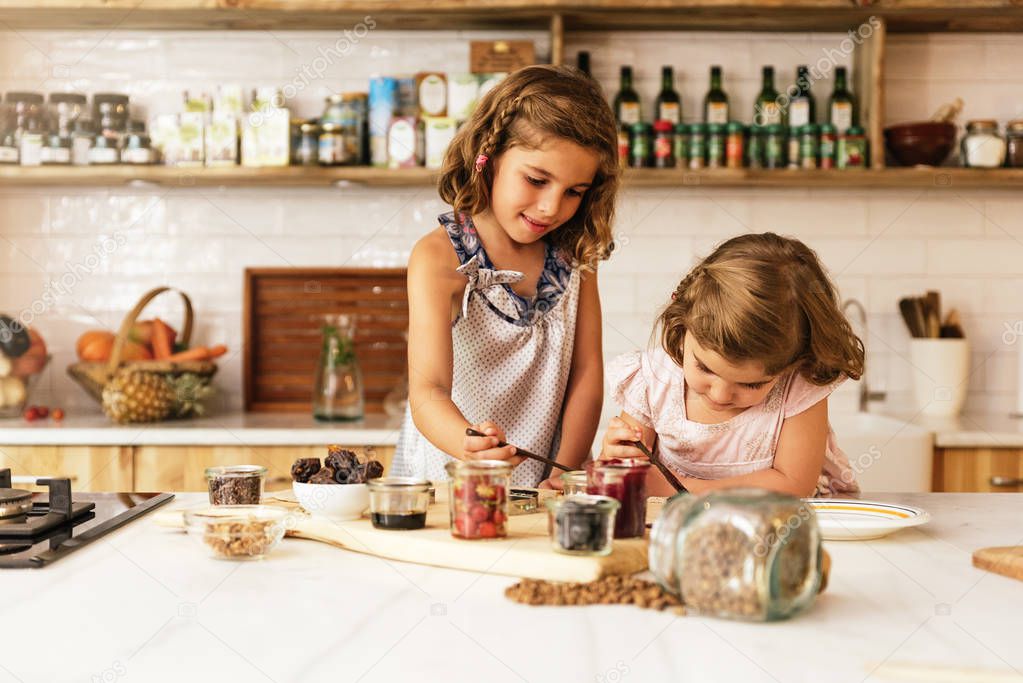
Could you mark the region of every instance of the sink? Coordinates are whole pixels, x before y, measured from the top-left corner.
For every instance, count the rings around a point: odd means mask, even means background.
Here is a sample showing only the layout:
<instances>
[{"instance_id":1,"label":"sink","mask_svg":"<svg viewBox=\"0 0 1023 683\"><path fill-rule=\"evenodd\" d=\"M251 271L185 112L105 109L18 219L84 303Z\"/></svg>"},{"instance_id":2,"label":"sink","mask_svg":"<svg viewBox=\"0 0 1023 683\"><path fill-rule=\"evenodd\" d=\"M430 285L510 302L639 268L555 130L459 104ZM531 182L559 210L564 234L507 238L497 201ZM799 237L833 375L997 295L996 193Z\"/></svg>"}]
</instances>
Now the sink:
<instances>
[{"instance_id":1,"label":"sink","mask_svg":"<svg viewBox=\"0 0 1023 683\"><path fill-rule=\"evenodd\" d=\"M928 492L932 490L933 438L932 432L895 418L867 413L838 413L829 416L831 426L835 433L838 446L846 454L861 489L867 495L873 492Z\"/></svg>"}]
</instances>

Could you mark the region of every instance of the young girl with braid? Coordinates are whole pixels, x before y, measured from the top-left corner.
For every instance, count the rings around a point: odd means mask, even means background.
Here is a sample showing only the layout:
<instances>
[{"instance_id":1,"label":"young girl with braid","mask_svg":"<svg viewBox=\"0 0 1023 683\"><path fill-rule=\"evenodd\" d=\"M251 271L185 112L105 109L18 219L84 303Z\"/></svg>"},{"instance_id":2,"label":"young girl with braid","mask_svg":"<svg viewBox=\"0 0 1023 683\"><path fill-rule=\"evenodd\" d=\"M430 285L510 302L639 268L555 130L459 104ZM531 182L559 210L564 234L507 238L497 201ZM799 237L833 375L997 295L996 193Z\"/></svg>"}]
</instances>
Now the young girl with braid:
<instances>
[{"instance_id":1,"label":"young girl with braid","mask_svg":"<svg viewBox=\"0 0 1023 683\"><path fill-rule=\"evenodd\" d=\"M841 312L836 292L814 252L801 242L769 233L744 235L727 240L683 279L660 317L660 348L623 355L608 364L607 372L614 399L624 412L611 422L603 440L602 458L644 458L634 442L643 441L691 493L724 487L747 486L766 488L801 496L827 492L840 493L857 491L854 475L828 424L827 396L847 378L859 379L863 371L864 349ZM675 491L659 472L650 472L649 495L669 495Z\"/></svg>"},{"instance_id":2,"label":"young girl with braid","mask_svg":"<svg viewBox=\"0 0 1023 683\"><path fill-rule=\"evenodd\" d=\"M577 469L587 457L598 425L603 395L601 324L596 265L610 254L615 195L619 184L616 121L597 83L573 68L534 66L514 72L484 97L449 147L439 185L440 195L454 210L439 217L440 226L416 243L408 264L409 332L409 404L392 467L395 474L446 480L445 464L452 459L505 459L513 465L512 484L533 487L552 475L542 463L517 457L515 445ZM466 436L469 426L487 435L480 437Z\"/></svg>"}]
</instances>

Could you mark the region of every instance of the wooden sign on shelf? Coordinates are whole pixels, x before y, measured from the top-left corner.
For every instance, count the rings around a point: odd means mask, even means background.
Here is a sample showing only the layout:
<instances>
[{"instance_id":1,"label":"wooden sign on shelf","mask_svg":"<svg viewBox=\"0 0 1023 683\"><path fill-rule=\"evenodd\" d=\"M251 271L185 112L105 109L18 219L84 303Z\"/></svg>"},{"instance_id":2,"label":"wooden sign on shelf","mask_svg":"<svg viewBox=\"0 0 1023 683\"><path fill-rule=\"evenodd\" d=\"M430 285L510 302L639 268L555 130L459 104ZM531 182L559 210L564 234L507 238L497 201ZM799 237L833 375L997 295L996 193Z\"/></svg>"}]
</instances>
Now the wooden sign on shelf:
<instances>
[{"instance_id":1,"label":"wooden sign on shelf","mask_svg":"<svg viewBox=\"0 0 1023 683\"><path fill-rule=\"evenodd\" d=\"M477 74L502 73L510 73L519 69L536 63L534 41L523 40L519 41L500 41L471 41L470 48L470 72Z\"/></svg>"}]
</instances>

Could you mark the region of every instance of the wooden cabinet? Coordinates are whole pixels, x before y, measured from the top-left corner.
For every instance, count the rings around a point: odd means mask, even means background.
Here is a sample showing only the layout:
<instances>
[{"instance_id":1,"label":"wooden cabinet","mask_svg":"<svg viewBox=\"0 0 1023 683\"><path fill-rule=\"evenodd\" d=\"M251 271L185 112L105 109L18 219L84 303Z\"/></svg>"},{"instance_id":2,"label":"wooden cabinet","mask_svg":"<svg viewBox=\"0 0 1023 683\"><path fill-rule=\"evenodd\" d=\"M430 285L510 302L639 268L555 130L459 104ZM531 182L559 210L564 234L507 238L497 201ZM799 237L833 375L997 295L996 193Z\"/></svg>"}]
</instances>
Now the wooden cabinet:
<instances>
[{"instance_id":1,"label":"wooden cabinet","mask_svg":"<svg viewBox=\"0 0 1023 683\"><path fill-rule=\"evenodd\" d=\"M133 448L124 446L0 446L0 468L10 468L14 476L53 477L69 477L74 491L131 491L133 483ZM39 488L17 483L16 487L39 491Z\"/></svg>"},{"instance_id":2,"label":"wooden cabinet","mask_svg":"<svg viewBox=\"0 0 1023 683\"><path fill-rule=\"evenodd\" d=\"M1023 492L1023 449L1003 448L936 448L934 457L933 488L934 492Z\"/></svg>"},{"instance_id":3,"label":"wooden cabinet","mask_svg":"<svg viewBox=\"0 0 1023 683\"><path fill-rule=\"evenodd\" d=\"M313 457L322 458L327 454L323 445L312 446L139 446L134 449L134 476L133 491L168 491L179 492L208 490L204 470L210 466L236 464L258 464L268 468L266 490L270 491L290 487L290 467L296 459ZM393 447L361 447L347 446L361 456L380 460L388 470L395 451Z\"/></svg>"}]
</instances>

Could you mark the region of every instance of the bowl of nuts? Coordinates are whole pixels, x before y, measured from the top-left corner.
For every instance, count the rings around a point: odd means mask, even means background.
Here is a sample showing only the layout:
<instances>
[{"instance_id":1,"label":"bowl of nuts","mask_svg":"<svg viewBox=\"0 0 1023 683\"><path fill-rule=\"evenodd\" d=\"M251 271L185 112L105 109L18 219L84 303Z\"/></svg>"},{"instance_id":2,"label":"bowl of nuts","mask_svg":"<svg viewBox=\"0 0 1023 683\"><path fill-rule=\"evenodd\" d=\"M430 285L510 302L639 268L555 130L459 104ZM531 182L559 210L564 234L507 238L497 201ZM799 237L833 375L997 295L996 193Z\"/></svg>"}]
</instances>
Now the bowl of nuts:
<instances>
[{"instance_id":1,"label":"bowl of nuts","mask_svg":"<svg viewBox=\"0 0 1023 683\"><path fill-rule=\"evenodd\" d=\"M382 477L384 470L383 465L377 460L360 461L354 452L333 445L328 447L328 455L321 464L319 458L301 458L292 465L293 491L302 508L314 516L324 517L336 521L358 520L369 506L370 498L366 481Z\"/></svg>"},{"instance_id":2,"label":"bowl of nuts","mask_svg":"<svg viewBox=\"0 0 1023 683\"><path fill-rule=\"evenodd\" d=\"M232 560L261 560L279 544L285 532L285 521L289 511L284 508L262 505L221 505L195 510L189 510L184 513L185 526L188 533L212 558Z\"/></svg>"}]
</instances>

